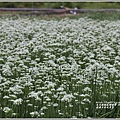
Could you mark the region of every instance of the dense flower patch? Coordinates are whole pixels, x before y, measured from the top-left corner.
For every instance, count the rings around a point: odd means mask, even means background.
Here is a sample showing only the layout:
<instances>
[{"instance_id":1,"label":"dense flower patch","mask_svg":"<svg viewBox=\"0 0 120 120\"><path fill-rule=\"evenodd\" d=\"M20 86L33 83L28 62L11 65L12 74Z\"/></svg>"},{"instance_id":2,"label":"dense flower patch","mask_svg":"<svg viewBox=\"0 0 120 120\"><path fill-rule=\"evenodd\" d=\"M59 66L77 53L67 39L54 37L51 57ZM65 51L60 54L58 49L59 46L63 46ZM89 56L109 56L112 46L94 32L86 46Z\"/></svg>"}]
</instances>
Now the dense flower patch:
<instances>
[{"instance_id":1,"label":"dense flower patch","mask_svg":"<svg viewBox=\"0 0 120 120\"><path fill-rule=\"evenodd\" d=\"M119 101L120 85L120 21L99 21L86 18L81 18L77 20L73 19L63 19L59 21L55 20L44 20L25 18L21 18L15 19L9 18L5 19L1 18L0 21L0 117L38 117L42 118L47 117L76 117L80 118L87 117L120 117L119 111L120 109L113 108L111 109L101 109L103 110L96 109L96 101L100 102L109 101Z\"/></svg>"}]
</instances>

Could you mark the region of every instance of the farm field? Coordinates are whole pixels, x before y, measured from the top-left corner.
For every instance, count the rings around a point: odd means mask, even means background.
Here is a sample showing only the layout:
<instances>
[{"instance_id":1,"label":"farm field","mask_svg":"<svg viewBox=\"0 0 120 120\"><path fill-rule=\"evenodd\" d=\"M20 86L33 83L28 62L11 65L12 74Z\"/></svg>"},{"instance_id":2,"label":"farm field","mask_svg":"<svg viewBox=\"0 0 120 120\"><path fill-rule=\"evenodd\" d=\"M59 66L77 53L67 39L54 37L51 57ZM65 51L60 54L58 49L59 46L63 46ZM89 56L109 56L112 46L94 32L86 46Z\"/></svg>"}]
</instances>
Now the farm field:
<instances>
[{"instance_id":1,"label":"farm field","mask_svg":"<svg viewBox=\"0 0 120 120\"><path fill-rule=\"evenodd\" d=\"M45 20L37 18L29 17L0 17L0 118L69 118L86 118L90 117L95 118L120 118L120 103L119 105L120 97L120 20L94 20L90 18L84 17L76 19L72 19L66 18L58 20L56 19L52 20ZM103 103L110 102L117 103L114 105L109 105L106 107L96 104L99 102Z\"/></svg>"}]
</instances>

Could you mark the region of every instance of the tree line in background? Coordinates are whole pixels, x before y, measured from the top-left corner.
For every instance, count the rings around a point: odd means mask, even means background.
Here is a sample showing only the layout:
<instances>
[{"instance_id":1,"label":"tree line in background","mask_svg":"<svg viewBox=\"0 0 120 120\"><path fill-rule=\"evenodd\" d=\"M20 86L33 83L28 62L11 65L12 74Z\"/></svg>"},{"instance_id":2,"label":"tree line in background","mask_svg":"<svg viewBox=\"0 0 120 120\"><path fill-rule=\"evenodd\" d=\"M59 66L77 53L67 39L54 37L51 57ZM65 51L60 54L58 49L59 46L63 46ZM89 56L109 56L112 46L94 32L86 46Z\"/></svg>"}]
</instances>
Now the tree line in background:
<instances>
[{"instance_id":1,"label":"tree line in background","mask_svg":"<svg viewBox=\"0 0 120 120\"><path fill-rule=\"evenodd\" d=\"M120 8L120 2L0 2L0 7L3 8L1 7L10 8L25 8L23 7L32 8L30 7L39 8L61 8L61 6L67 7L70 8L76 8L74 7L81 8Z\"/></svg>"}]
</instances>

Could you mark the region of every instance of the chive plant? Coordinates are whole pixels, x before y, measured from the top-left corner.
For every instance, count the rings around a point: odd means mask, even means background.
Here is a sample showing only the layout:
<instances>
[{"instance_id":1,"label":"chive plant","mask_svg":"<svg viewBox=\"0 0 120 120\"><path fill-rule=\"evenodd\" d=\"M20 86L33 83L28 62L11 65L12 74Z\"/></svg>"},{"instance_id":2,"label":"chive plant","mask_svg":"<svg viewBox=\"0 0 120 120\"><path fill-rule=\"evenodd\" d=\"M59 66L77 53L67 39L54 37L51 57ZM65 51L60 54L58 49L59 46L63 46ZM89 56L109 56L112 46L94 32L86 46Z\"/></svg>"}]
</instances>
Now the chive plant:
<instances>
[{"instance_id":1,"label":"chive plant","mask_svg":"<svg viewBox=\"0 0 120 120\"><path fill-rule=\"evenodd\" d=\"M58 21L56 20L42 20L35 18L18 17L15 19L11 17L7 18L0 18L0 88L0 117L3 118L59 118L86 118L90 117L95 118L111 117L120 118L120 106L119 102L120 98L120 66L120 38L119 30L120 28L120 21L110 21L108 20L100 21L87 18L71 19L66 18ZM117 103L111 108L97 108L99 101L103 104L111 102Z\"/></svg>"}]
</instances>

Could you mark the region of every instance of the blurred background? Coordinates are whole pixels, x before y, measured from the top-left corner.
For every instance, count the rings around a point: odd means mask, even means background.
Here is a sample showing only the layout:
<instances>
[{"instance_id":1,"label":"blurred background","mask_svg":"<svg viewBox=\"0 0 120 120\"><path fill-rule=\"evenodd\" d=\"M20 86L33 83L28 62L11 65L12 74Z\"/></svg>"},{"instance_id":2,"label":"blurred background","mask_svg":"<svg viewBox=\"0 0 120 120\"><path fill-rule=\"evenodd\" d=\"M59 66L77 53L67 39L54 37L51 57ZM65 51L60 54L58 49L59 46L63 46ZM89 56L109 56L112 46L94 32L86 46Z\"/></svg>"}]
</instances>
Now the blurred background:
<instances>
[{"instance_id":1,"label":"blurred background","mask_svg":"<svg viewBox=\"0 0 120 120\"><path fill-rule=\"evenodd\" d=\"M79 9L83 8L88 9L93 9L91 8L95 9L99 9L104 8L108 9L112 8L111 9L113 8L116 9L114 8L119 9L120 7L120 2L0 2L0 8L59 8L63 7L64 9L64 7L71 8L75 8L75 7Z\"/></svg>"}]
</instances>

